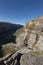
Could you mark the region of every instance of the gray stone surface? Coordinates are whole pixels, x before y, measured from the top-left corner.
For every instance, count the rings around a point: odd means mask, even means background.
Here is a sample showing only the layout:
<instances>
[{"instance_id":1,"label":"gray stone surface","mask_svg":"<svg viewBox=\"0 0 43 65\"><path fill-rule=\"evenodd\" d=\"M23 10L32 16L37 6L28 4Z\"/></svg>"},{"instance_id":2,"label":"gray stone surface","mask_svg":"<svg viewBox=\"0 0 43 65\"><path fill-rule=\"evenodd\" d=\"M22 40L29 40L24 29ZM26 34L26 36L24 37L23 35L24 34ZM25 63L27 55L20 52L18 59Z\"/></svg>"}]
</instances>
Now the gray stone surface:
<instances>
[{"instance_id":1,"label":"gray stone surface","mask_svg":"<svg viewBox=\"0 0 43 65\"><path fill-rule=\"evenodd\" d=\"M23 55L22 56L20 61L20 65L43 65L43 55L42 57L33 55L25 54Z\"/></svg>"}]
</instances>

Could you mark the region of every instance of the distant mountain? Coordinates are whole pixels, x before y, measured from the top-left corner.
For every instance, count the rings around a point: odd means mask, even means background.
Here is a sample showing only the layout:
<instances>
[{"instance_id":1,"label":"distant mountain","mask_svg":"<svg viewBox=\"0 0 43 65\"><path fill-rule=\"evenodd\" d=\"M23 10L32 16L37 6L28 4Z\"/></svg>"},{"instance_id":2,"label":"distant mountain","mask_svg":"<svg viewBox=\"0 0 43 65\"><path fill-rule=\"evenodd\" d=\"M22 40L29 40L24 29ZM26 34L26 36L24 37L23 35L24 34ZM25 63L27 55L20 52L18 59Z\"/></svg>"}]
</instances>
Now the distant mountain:
<instances>
[{"instance_id":1,"label":"distant mountain","mask_svg":"<svg viewBox=\"0 0 43 65\"><path fill-rule=\"evenodd\" d=\"M20 28L24 26L23 25L15 24L4 22L0 22L0 31L9 30L10 30L14 29L15 31Z\"/></svg>"},{"instance_id":2,"label":"distant mountain","mask_svg":"<svg viewBox=\"0 0 43 65\"><path fill-rule=\"evenodd\" d=\"M6 41L11 38L12 34L15 32L17 32L15 31L22 27L24 26L22 25L9 23L5 22L7 23L3 22L0 22L0 43L4 42L3 43L5 42L3 41Z\"/></svg>"}]
</instances>

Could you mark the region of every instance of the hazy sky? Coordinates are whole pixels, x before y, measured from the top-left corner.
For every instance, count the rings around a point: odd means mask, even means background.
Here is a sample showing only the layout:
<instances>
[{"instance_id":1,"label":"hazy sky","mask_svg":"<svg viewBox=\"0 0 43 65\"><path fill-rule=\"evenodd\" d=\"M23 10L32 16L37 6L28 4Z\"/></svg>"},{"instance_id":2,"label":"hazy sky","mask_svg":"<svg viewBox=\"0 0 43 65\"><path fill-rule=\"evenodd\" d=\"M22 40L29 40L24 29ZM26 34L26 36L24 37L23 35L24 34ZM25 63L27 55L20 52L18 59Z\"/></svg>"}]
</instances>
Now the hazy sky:
<instances>
[{"instance_id":1,"label":"hazy sky","mask_svg":"<svg viewBox=\"0 0 43 65\"><path fill-rule=\"evenodd\" d=\"M6 21L16 23L23 24L27 21L38 16L43 15L43 0L0 0L0 21Z\"/></svg>"}]
</instances>

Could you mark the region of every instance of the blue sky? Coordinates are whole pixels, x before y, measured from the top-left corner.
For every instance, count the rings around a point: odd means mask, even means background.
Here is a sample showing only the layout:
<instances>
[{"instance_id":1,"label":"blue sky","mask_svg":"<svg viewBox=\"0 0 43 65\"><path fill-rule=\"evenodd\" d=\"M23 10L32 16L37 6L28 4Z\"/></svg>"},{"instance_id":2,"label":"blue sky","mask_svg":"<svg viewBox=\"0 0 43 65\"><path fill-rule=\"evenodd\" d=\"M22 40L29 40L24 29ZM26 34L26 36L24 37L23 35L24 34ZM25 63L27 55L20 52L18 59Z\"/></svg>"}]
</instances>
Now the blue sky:
<instances>
[{"instance_id":1,"label":"blue sky","mask_svg":"<svg viewBox=\"0 0 43 65\"><path fill-rule=\"evenodd\" d=\"M43 0L0 0L0 21L3 21L8 22L6 21L19 24L23 24L29 20L39 16L43 15Z\"/></svg>"}]
</instances>

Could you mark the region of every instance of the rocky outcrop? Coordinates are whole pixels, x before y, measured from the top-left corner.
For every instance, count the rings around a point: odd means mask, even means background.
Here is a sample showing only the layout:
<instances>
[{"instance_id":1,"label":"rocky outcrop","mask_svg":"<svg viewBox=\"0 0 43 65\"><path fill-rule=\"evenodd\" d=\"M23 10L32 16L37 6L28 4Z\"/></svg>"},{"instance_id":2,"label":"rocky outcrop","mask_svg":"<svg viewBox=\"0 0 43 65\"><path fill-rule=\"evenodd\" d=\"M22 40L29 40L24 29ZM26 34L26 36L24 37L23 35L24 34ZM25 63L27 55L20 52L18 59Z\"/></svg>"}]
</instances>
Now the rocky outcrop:
<instances>
[{"instance_id":1,"label":"rocky outcrop","mask_svg":"<svg viewBox=\"0 0 43 65\"><path fill-rule=\"evenodd\" d=\"M2 49L4 52L7 52L8 55L5 56L1 58L0 58L1 61L0 61L0 65L43 65L43 16L39 17L35 19L30 21L31 21L26 23L24 26L25 26L16 31L14 34L11 35L16 36L16 38L15 41L16 41L16 45L15 42L11 42L4 45L2 45ZM9 55L11 51L11 55ZM7 51L6 50L7 50ZM8 53L9 53L9 54ZM7 58L6 58L7 57Z\"/></svg>"},{"instance_id":2,"label":"rocky outcrop","mask_svg":"<svg viewBox=\"0 0 43 65\"><path fill-rule=\"evenodd\" d=\"M21 46L25 46L30 49L32 50L33 48L33 51L40 51L38 50L42 51L43 47L42 49L43 45L42 47L43 43L43 18L42 20L43 16L40 17L35 19L30 21L31 22L28 22L25 24L23 29L25 30L21 32L21 34L16 37L16 40L19 47ZM20 30L19 29L19 31L20 31Z\"/></svg>"}]
</instances>

